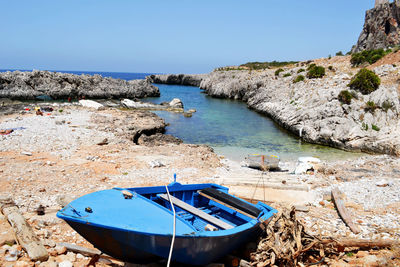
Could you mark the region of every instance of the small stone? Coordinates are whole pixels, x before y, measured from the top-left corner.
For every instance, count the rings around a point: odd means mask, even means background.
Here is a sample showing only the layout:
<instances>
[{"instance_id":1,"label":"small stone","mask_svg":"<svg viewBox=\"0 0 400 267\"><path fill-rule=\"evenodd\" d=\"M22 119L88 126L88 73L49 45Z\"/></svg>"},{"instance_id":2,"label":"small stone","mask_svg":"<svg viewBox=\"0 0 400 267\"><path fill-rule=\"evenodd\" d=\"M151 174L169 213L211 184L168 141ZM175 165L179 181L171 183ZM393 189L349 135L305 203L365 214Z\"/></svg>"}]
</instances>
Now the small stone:
<instances>
[{"instance_id":1,"label":"small stone","mask_svg":"<svg viewBox=\"0 0 400 267\"><path fill-rule=\"evenodd\" d=\"M310 208L308 206L298 205L294 205L294 207L296 211L305 212L309 212Z\"/></svg>"},{"instance_id":2,"label":"small stone","mask_svg":"<svg viewBox=\"0 0 400 267\"><path fill-rule=\"evenodd\" d=\"M325 201L323 200L318 203L322 206L325 206Z\"/></svg>"},{"instance_id":3,"label":"small stone","mask_svg":"<svg viewBox=\"0 0 400 267\"><path fill-rule=\"evenodd\" d=\"M14 266L15 267L29 267L30 265L28 262L24 261L17 261Z\"/></svg>"},{"instance_id":4,"label":"small stone","mask_svg":"<svg viewBox=\"0 0 400 267\"><path fill-rule=\"evenodd\" d=\"M78 253L76 256L77 259L84 259L85 258L82 254Z\"/></svg>"},{"instance_id":5,"label":"small stone","mask_svg":"<svg viewBox=\"0 0 400 267\"><path fill-rule=\"evenodd\" d=\"M32 156L32 153L30 152L24 151L20 153L23 155L30 156Z\"/></svg>"},{"instance_id":6,"label":"small stone","mask_svg":"<svg viewBox=\"0 0 400 267\"><path fill-rule=\"evenodd\" d=\"M56 247L56 244L53 240L49 239L45 239L43 242L44 245L49 247L52 248Z\"/></svg>"},{"instance_id":7,"label":"small stone","mask_svg":"<svg viewBox=\"0 0 400 267\"><path fill-rule=\"evenodd\" d=\"M359 258L365 257L369 255L370 254L366 251L361 251L361 250L357 252L356 257Z\"/></svg>"},{"instance_id":8,"label":"small stone","mask_svg":"<svg viewBox=\"0 0 400 267\"><path fill-rule=\"evenodd\" d=\"M57 266L62 267L73 267L73 264L69 261L64 261L58 264L60 265Z\"/></svg>"},{"instance_id":9,"label":"small stone","mask_svg":"<svg viewBox=\"0 0 400 267\"><path fill-rule=\"evenodd\" d=\"M55 249L58 255L65 254L67 250L68 249L64 246L56 246L56 247Z\"/></svg>"},{"instance_id":10,"label":"small stone","mask_svg":"<svg viewBox=\"0 0 400 267\"><path fill-rule=\"evenodd\" d=\"M12 262L13 261L17 261L17 256L16 255L14 256L10 255L6 255L4 259L7 261Z\"/></svg>"}]
</instances>

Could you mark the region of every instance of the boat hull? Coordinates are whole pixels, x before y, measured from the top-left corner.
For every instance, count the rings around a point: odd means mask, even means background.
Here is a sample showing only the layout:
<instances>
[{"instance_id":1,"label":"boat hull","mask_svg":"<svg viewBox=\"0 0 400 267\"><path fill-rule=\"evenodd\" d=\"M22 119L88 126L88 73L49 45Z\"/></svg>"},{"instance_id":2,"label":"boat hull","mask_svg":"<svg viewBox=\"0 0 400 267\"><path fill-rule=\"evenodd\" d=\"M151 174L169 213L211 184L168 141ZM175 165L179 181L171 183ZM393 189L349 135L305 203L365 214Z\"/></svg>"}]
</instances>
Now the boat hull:
<instances>
[{"instance_id":1,"label":"boat hull","mask_svg":"<svg viewBox=\"0 0 400 267\"><path fill-rule=\"evenodd\" d=\"M169 235L153 235L139 232L105 228L71 221L67 223L97 248L103 252L122 261L134 263L148 263L155 262L163 258L168 258L172 237ZM237 233L229 235L213 236L176 236L173 249L172 260L176 262L195 265L204 265L217 260L223 255L227 255L232 251L261 233L259 223L252 227Z\"/></svg>"}]
</instances>

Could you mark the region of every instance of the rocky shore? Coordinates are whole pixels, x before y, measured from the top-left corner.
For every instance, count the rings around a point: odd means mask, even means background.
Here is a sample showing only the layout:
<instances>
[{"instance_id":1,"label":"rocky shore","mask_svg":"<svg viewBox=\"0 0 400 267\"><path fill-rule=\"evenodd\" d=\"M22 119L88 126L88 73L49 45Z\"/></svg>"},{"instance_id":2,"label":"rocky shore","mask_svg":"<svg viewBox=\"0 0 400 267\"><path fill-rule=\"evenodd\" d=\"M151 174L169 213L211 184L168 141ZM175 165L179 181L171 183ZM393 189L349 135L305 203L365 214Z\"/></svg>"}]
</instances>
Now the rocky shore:
<instances>
[{"instance_id":1,"label":"rocky shore","mask_svg":"<svg viewBox=\"0 0 400 267\"><path fill-rule=\"evenodd\" d=\"M266 114L283 127L308 142L330 146L351 151L358 151L396 155L400 155L400 138L398 134L400 123L399 116L400 108L397 79L400 78L399 73L400 67L395 65L380 63L370 67L381 79L382 83L379 89L368 95L356 94L350 105L339 102L338 96L341 91L349 89L347 85L352 77L360 69L351 67L349 55L330 59L321 59L286 67L279 75L275 75L276 69L257 71L214 71L202 80L200 86L208 95L216 97L237 99L246 102L248 106L258 112ZM327 75L320 79L306 79L294 84L294 80L298 75L305 74L304 69L311 63L323 66L327 71ZM376 108L372 110L367 107L367 103L373 103Z\"/></svg>"},{"instance_id":2,"label":"rocky shore","mask_svg":"<svg viewBox=\"0 0 400 267\"><path fill-rule=\"evenodd\" d=\"M4 72L0 73L0 98L6 98L24 100L33 100L38 97L43 96L55 99L80 98L78 97L93 98L142 98L160 95L158 88L154 86L147 80L135 80L127 81L119 79L108 78L97 75L77 75L66 73L43 71L35 71L29 72L23 72L19 71L9 72Z\"/></svg>"},{"instance_id":3,"label":"rocky shore","mask_svg":"<svg viewBox=\"0 0 400 267\"><path fill-rule=\"evenodd\" d=\"M207 77L207 74L166 74L162 75L151 75L147 77L149 81L153 83L164 84L177 85L181 85L194 86L199 87L202 80L206 77Z\"/></svg>"},{"instance_id":4,"label":"rocky shore","mask_svg":"<svg viewBox=\"0 0 400 267\"><path fill-rule=\"evenodd\" d=\"M51 106L54 110L46 112L41 116L34 113L35 104L28 104L0 117L0 130L14 130L8 134L0 135L0 195L12 196L20 210L49 253L49 259L43 262L33 262L23 249L15 243L15 237L5 217L0 215L0 266L86 266L92 258L69 250L60 243L65 242L89 248L94 248L55 215L56 211L73 199L88 193L108 188L163 185L170 183L175 172L180 183L194 183L213 182L229 186L231 192L238 196L256 201L265 199L272 206L279 210L292 205L299 205L299 216L311 232L330 236L381 239L398 239L400 226L399 199L400 160L387 156L370 156L351 161L324 163L314 166L314 172L298 175L294 174L295 163L284 163L283 167L289 172L263 174L259 171L245 168L238 163L219 157L207 146L184 144L174 137L162 134L165 124L160 118L145 110L125 110L106 106L99 110L82 107L76 103L39 104L44 110ZM358 235L353 235L340 218L329 199L329 190L337 186L347 195L346 204L362 229ZM374 261L390 263L393 258L393 251L385 250L370 255L367 251L363 257L357 257L358 264L372 257ZM103 259L95 266L131 266L115 260L107 261ZM262 177L265 181L265 188L256 187ZM40 206L44 209L44 215L37 214ZM352 256L344 256L348 263ZM336 259L328 259L333 264Z\"/></svg>"}]
</instances>

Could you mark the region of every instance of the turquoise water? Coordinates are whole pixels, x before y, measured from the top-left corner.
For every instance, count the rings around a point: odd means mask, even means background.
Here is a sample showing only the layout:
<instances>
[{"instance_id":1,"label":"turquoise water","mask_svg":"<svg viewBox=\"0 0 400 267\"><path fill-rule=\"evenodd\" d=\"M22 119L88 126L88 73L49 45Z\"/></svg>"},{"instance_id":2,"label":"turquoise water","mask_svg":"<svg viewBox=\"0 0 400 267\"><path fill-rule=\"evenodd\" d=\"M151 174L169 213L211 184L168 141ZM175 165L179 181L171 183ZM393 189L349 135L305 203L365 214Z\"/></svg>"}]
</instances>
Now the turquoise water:
<instances>
[{"instance_id":1,"label":"turquoise water","mask_svg":"<svg viewBox=\"0 0 400 267\"><path fill-rule=\"evenodd\" d=\"M163 118L166 122L170 124L167 128L167 133L175 136L187 143L210 145L218 153L226 156L231 159L241 161L246 155L254 153L262 153L278 155L283 160L291 160L296 159L300 156L312 156L320 158L324 160L329 160L356 157L361 154L347 152L340 150L318 145L314 145L305 143L293 135L281 128L270 119L247 108L246 104L240 101L213 98L201 93L200 89L196 87L173 85L167 85L155 84L160 90L162 96L155 98L147 98L147 100L155 103L168 102L174 98L178 98L182 100L185 110L192 109L198 110L192 117L188 118L180 114L163 111L155 111L156 114Z\"/></svg>"}]
</instances>

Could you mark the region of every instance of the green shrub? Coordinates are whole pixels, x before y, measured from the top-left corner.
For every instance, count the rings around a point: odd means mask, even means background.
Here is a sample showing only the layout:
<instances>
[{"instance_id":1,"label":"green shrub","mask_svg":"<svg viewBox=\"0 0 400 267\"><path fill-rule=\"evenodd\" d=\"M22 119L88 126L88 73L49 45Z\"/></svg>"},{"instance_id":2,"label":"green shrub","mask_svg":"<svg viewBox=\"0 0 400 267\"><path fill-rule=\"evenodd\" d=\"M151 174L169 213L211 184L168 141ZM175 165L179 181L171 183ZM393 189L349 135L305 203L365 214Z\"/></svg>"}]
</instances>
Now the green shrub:
<instances>
[{"instance_id":1,"label":"green shrub","mask_svg":"<svg viewBox=\"0 0 400 267\"><path fill-rule=\"evenodd\" d=\"M368 124L367 124L363 122L362 125L362 129L366 131L368 130Z\"/></svg>"},{"instance_id":2,"label":"green shrub","mask_svg":"<svg viewBox=\"0 0 400 267\"><path fill-rule=\"evenodd\" d=\"M308 71L317 65L315 63L311 63L313 64L308 65L307 70Z\"/></svg>"},{"instance_id":3,"label":"green shrub","mask_svg":"<svg viewBox=\"0 0 400 267\"><path fill-rule=\"evenodd\" d=\"M363 109L367 112L372 112L372 113L379 107L372 101L368 101L366 104L365 108Z\"/></svg>"},{"instance_id":4,"label":"green shrub","mask_svg":"<svg viewBox=\"0 0 400 267\"><path fill-rule=\"evenodd\" d=\"M301 81L304 81L305 79L306 78L302 75L298 75L293 81L293 83L297 83Z\"/></svg>"},{"instance_id":5,"label":"green shrub","mask_svg":"<svg viewBox=\"0 0 400 267\"><path fill-rule=\"evenodd\" d=\"M371 128L376 131L380 131L380 128L377 126L373 124L372 123Z\"/></svg>"},{"instance_id":6,"label":"green shrub","mask_svg":"<svg viewBox=\"0 0 400 267\"><path fill-rule=\"evenodd\" d=\"M390 109L392 109L394 105L393 104L393 103L388 100L385 100L382 104L382 109L386 112Z\"/></svg>"},{"instance_id":7,"label":"green shrub","mask_svg":"<svg viewBox=\"0 0 400 267\"><path fill-rule=\"evenodd\" d=\"M382 49L377 49L375 50L365 50L361 52L352 54L351 59L350 61L353 66L357 66L366 62L370 64L372 64L376 62L383 57L391 52L390 48L386 50Z\"/></svg>"},{"instance_id":8,"label":"green shrub","mask_svg":"<svg viewBox=\"0 0 400 267\"><path fill-rule=\"evenodd\" d=\"M275 71L275 76L279 76L280 73L284 71L284 69L280 68L279 69Z\"/></svg>"},{"instance_id":9,"label":"green shrub","mask_svg":"<svg viewBox=\"0 0 400 267\"><path fill-rule=\"evenodd\" d=\"M325 68L321 66L314 65L313 67L309 68L307 75L307 77L311 79L316 78L322 78L325 74Z\"/></svg>"},{"instance_id":10,"label":"green shrub","mask_svg":"<svg viewBox=\"0 0 400 267\"><path fill-rule=\"evenodd\" d=\"M271 62L249 62L241 65L238 67L246 67L252 70L265 69L267 69L271 67L281 67L298 63L298 61L281 61L283 62L277 61L273 61Z\"/></svg>"},{"instance_id":11,"label":"green shrub","mask_svg":"<svg viewBox=\"0 0 400 267\"><path fill-rule=\"evenodd\" d=\"M291 76L291 73L286 73L282 76L284 77L288 77Z\"/></svg>"},{"instance_id":12,"label":"green shrub","mask_svg":"<svg viewBox=\"0 0 400 267\"><path fill-rule=\"evenodd\" d=\"M353 77L348 85L351 88L360 91L363 95L369 94L379 88L380 83L380 79L374 72L367 69L363 68Z\"/></svg>"},{"instance_id":13,"label":"green shrub","mask_svg":"<svg viewBox=\"0 0 400 267\"><path fill-rule=\"evenodd\" d=\"M350 105L351 103L351 99L352 101L353 95L347 90L343 90L339 93L338 98L338 99L341 103Z\"/></svg>"},{"instance_id":14,"label":"green shrub","mask_svg":"<svg viewBox=\"0 0 400 267\"><path fill-rule=\"evenodd\" d=\"M304 68L300 68L297 72L297 73L301 73L305 71L305 69Z\"/></svg>"},{"instance_id":15,"label":"green shrub","mask_svg":"<svg viewBox=\"0 0 400 267\"><path fill-rule=\"evenodd\" d=\"M343 56L343 52L341 51L340 51L336 53L336 56Z\"/></svg>"}]
</instances>

